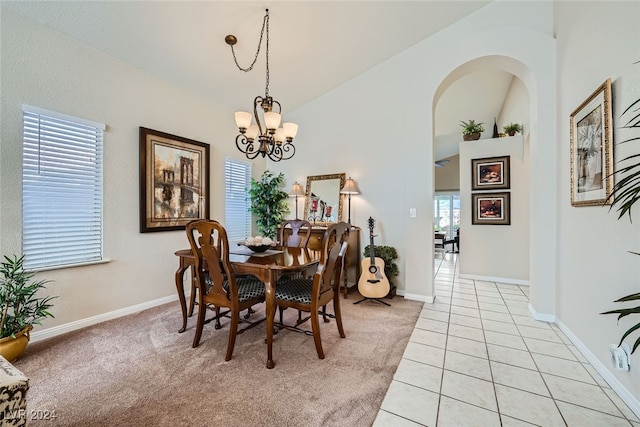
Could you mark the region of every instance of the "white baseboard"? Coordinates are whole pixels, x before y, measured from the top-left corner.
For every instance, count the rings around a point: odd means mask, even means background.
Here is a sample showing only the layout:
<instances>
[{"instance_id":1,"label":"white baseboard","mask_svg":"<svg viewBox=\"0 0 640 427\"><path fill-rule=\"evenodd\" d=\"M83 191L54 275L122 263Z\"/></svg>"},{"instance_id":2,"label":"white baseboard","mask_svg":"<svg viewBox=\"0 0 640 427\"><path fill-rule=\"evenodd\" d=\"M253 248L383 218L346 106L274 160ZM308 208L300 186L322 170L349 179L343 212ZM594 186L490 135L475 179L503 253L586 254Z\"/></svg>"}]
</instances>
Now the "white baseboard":
<instances>
[{"instance_id":1,"label":"white baseboard","mask_svg":"<svg viewBox=\"0 0 640 427\"><path fill-rule=\"evenodd\" d=\"M552 314L539 313L535 310L531 304L528 304L528 308L530 312L535 320L553 323L557 322L556 321L556 316Z\"/></svg>"},{"instance_id":2,"label":"white baseboard","mask_svg":"<svg viewBox=\"0 0 640 427\"><path fill-rule=\"evenodd\" d=\"M407 299L419 301L429 303L433 303L435 299L434 296L432 296L417 294L407 293L403 291L401 295L403 295L405 299Z\"/></svg>"},{"instance_id":3,"label":"white baseboard","mask_svg":"<svg viewBox=\"0 0 640 427\"><path fill-rule=\"evenodd\" d=\"M518 285L529 286L529 281L527 280L508 278L500 277L486 276L467 274L460 274L459 277L466 279L479 280L491 282L496 282L501 283Z\"/></svg>"},{"instance_id":4,"label":"white baseboard","mask_svg":"<svg viewBox=\"0 0 640 427\"><path fill-rule=\"evenodd\" d=\"M177 300L177 295L173 295L136 305L83 319L39 331L33 332L30 336L30 342L35 342L43 340L90 326L127 315L132 314Z\"/></svg>"},{"instance_id":5,"label":"white baseboard","mask_svg":"<svg viewBox=\"0 0 640 427\"><path fill-rule=\"evenodd\" d=\"M580 340L567 326L557 319L555 322L561 330L584 356L602 377L611 387L612 389L637 416L640 417L640 403L631 392L628 391L624 386Z\"/></svg>"}]
</instances>

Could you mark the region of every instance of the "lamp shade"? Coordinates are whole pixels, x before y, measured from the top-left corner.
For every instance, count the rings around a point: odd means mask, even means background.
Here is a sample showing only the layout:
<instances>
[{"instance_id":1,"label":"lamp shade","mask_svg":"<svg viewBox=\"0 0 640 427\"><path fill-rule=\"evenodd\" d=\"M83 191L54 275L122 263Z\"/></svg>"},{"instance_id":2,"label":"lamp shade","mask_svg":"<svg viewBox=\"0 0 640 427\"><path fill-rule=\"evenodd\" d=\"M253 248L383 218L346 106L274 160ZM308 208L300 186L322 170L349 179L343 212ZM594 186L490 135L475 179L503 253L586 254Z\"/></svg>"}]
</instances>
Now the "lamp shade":
<instances>
[{"instance_id":1,"label":"lamp shade","mask_svg":"<svg viewBox=\"0 0 640 427\"><path fill-rule=\"evenodd\" d=\"M248 128L246 132L246 135L247 139L251 140L251 141L255 139L259 133L259 129L257 124L253 123Z\"/></svg>"},{"instance_id":2,"label":"lamp shade","mask_svg":"<svg viewBox=\"0 0 640 427\"><path fill-rule=\"evenodd\" d=\"M271 111L267 111L269 112L265 112L264 116L266 128L275 132L275 130L279 127L281 119L281 115L278 113Z\"/></svg>"},{"instance_id":3,"label":"lamp shade","mask_svg":"<svg viewBox=\"0 0 640 427\"><path fill-rule=\"evenodd\" d=\"M345 181L345 184L340 191L341 194L360 194L359 188L358 187L355 181L350 177Z\"/></svg>"},{"instance_id":4,"label":"lamp shade","mask_svg":"<svg viewBox=\"0 0 640 427\"><path fill-rule=\"evenodd\" d=\"M288 122L284 122L283 125L284 132L286 137L291 139L295 138L296 135L298 130L298 126L296 123Z\"/></svg>"},{"instance_id":5,"label":"lamp shade","mask_svg":"<svg viewBox=\"0 0 640 427\"><path fill-rule=\"evenodd\" d=\"M302 186L296 181L293 185L289 193L289 196L304 196L305 192Z\"/></svg>"},{"instance_id":6,"label":"lamp shade","mask_svg":"<svg viewBox=\"0 0 640 427\"><path fill-rule=\"evenodd\" d=\"M252 120L252 116L251 113L243 111L238 111L234 114L237 127L247 129L250 125Z\"/></svg>"},{"instance_id":7,"label":"lamp shade","mask_svg":"<svg viewBox=\"0 0 640 427\"><path fill-rule=\"evenodd\" d=\"M277 128L274 137L274 141L275 139L276 143L281 144L285 139L285 135L284 130L282 127L278 127L280 128Z\"/></svg>"}]
</instances>

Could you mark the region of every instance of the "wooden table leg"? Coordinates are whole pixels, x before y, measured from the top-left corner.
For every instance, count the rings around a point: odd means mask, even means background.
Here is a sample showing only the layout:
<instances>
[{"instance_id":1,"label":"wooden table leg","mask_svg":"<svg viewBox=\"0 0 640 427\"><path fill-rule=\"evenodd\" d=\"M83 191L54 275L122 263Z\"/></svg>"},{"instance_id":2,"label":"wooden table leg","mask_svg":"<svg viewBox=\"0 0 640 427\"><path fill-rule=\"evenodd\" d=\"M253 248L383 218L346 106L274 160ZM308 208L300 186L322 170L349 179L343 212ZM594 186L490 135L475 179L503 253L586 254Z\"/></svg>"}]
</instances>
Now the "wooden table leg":
<instances>
[{"instance_id":1,"label":"wooden table leg","mask_svg":"<svg viewBox=\"0 0 640 427\"><path fill-rule=\"evenodd\" d=\"M266 367L271 370L275 365L272 354L272 349L274 330L275 304L275 284L274 275L270 273L268 279L264 281L265 287L266 322L267 342L267 354L268 352Z\"/></svg>"},{"instance_id":2,"label":"wooden table leg","mask_svg":"<svg viewBox=\"0 0 640 427\"><path fill-rule=\"evenodd\" d=\"M185 295L184 288L184 273L189 266L184 264L181 259L180 265L178 269L175 274L175 279L176 287L180 303L182 314L183 319L183 323L182 328L177 332L181 333L186 330L187 322L187 308Z\"/></svg>"}]
</instances>

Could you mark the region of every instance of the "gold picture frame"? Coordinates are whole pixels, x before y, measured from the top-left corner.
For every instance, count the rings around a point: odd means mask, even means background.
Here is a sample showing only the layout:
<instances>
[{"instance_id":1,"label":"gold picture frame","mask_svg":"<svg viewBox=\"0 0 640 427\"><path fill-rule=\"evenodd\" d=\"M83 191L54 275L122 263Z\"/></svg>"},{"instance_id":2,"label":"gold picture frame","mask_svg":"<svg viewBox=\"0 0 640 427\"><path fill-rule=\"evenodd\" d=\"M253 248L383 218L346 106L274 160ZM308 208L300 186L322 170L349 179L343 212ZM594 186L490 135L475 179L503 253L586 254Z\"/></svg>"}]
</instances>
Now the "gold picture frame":
<instances>
[{"instance_id":1,"label":"gold picture frame","mask_svg":"<svg viewBox=\"0 0 640 427\"><path fill-rule=\"evenodd\" d=\"M342 217L344 197L340 192L346 181L346 173L331 174L308 176L306 182L304 214L303 218L308 221L317 226L327 226L333 223L340 222Z\"/></svg>"},{"instance_id":2,"label":"gold picture frame","mask_svg":"<svg viewBox=\"0 0 640 427\"><path fill-rule=\"evenodd\" d=\"M140 171L140 233L164 231L184 230L189 221L199 218L209 218L209 158L209 144L146 128L139 127Z\"/></svg>"},{"instance_id":3,"label":"gold picture frame","mask_svg":"<svg viewBox=\"0 0 640 427\"><path fill-rule=\"evenodd\" d=\"M611 80L607 79L604 83L597 88L579 107L574 110L570 117L571 206L592 206L612 204L610 196L613 190L613 149Z\"/></svg>"}]
</instances>

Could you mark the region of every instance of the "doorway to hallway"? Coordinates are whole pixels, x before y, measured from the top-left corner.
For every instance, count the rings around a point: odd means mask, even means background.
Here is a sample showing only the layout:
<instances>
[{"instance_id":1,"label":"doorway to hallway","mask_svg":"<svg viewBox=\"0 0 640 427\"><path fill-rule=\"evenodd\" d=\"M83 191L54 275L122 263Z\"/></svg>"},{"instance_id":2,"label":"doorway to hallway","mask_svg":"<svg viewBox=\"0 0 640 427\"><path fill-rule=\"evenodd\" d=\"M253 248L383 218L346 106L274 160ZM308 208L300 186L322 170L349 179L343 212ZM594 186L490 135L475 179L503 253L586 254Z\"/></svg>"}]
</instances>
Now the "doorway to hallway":
<instances>
[{"instance_id":1,"label":"doorway to hallway","mask_svg":"<svg viewBox=\"0 0 640 427\"><path fill-rule=\"evenodd\" d=\"M445 232L446 239L450 240L454 238L460 226L460 197L459 192L436 192L434 198L434 232Z\"/></svg>"}]
</instances>

